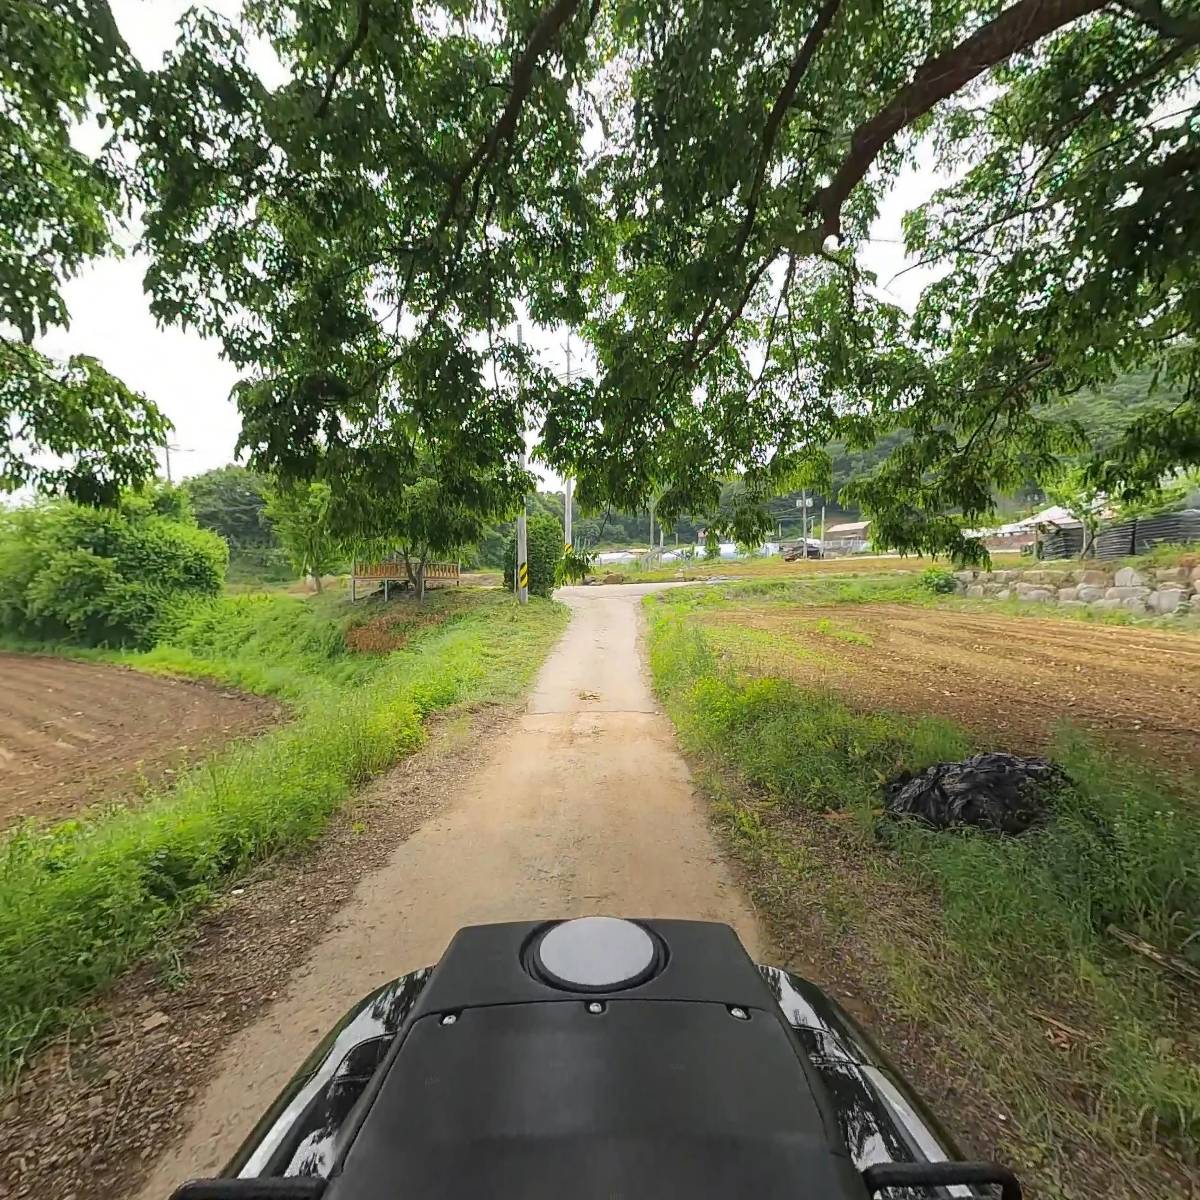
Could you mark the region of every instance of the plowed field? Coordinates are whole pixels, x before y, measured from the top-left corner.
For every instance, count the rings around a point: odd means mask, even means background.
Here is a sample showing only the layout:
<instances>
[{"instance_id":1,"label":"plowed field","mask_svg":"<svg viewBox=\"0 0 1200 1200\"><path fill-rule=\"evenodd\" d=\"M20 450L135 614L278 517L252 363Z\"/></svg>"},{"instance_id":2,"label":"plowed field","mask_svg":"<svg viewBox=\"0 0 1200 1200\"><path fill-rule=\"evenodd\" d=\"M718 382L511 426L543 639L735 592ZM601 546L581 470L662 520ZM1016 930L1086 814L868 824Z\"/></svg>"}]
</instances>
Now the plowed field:
<instances>
[{"instance_id":1,"label":"plowed field","mask_svg":"<svg viewBox=\"0 0 1200 1200\"><path fill-rule=\"evenodd\" d=\"M744 643L725 642L727 650L752 669L830 687L861 707L943 716L989 737L996 745L1019 751L1042 747L1058 724L1065 720L1125 749L1141 752L1175 769L1200 765L1200 638L1188 634L1033 617L1017 617L899 605L845 605L834 607L740 605L704 615L703 621L717 632L743 627L772 635Z\"/></svg>"},{"instance_id":2,"label":"plowed field","mask_svg":"<svg viewBox=\"0 0 1200 1200\"><path fill-rule=\"evenodd\" d=\"M110 665L0 653L0 828L24 817L51 820L69 815L82 806L102 800L128 798L234 738L258 732L276 720L280 710L273 702L197 683L152 676Z\"/></svg>"}]
</instances>

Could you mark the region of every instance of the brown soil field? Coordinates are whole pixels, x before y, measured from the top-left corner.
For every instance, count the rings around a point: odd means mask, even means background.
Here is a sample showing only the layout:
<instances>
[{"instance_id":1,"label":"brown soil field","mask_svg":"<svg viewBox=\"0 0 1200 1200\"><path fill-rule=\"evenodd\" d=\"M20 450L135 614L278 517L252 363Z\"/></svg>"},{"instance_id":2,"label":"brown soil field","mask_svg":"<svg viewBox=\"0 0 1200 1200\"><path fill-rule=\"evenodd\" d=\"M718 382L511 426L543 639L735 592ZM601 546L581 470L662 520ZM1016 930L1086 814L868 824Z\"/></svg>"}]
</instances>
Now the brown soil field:
<instances>
[{"instance_id":1,"label":"brown soil field","mask_svg":"<svg viewBox=\"0 0 1200 1200\"><path fill-rule=\"evenodd\" d=\"M273 701L232 692L216 686L144 674L116 666L46 657L0 653L0 829L28 816L41 821L62 818L91 803L130 798L233 739L261 731L279 718L282 709Z\"/></svg>"},{"instance_id":2,"label":"brown soil field","mask_svg":"<svg viewBox=\"0 0 1200 1200\"><path fill-rule=\"evenodd\" d=\"M731 623L780 635L774 647L738 648L737 657L756 670L829 687L860 707L943 716L993 740L997 747L1019 751L1042 748L1064 720L1126 750L1146 755L1177 771L1200 766L1200 636L1132 627L897 605L739 607L707 613L703 622L718 628ZM870 641L867 645L844 640L855 634Z\"/></svg>"}]
</instances>

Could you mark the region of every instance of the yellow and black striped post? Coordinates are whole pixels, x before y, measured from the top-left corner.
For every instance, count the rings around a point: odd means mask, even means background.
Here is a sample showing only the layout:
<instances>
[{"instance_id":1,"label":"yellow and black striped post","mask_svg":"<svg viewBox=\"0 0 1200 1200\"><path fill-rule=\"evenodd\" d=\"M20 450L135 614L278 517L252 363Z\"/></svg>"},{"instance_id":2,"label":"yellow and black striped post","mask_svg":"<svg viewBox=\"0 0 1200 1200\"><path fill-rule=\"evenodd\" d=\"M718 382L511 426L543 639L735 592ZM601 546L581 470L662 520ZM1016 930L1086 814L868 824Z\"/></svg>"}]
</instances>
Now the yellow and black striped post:
<instances>
[{"instance_id":1,"label":"yellow and black striped post","mask_svg":"<svg viewBox=\"0 0 1200 1200\"><path fill-rule=\"evenodd\" d=\"M521 595L520 597L523 602L527 598L528 588L528 562L523 562L519 564L518 577L518 588Z\"/></svg>"}]
</instances>

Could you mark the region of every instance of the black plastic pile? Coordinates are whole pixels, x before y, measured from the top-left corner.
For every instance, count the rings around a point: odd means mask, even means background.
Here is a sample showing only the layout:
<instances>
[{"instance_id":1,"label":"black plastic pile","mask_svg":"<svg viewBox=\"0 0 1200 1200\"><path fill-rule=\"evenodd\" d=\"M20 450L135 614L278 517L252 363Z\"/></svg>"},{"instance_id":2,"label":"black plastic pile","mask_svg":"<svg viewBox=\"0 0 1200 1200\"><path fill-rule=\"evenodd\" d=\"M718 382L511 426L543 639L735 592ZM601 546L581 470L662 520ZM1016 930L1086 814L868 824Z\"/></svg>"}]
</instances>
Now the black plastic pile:
<instances>
[{"instance_id":1,"label":"black plastic pile","mask_svg":"<svg viewBox=\"0 0 1200 1200\"><path fill-rule=\"evenodd\" d=\"M1056 793L1071 782L1063 768L1043 757L1026 757L1000 752L978 754L962 762L939 763L916 775L905 772L885 786L885 810L894 817L916 818L937 829L972 827L1005 834L1019 834L1046 821Z\"/></svg>"}]
</instances>

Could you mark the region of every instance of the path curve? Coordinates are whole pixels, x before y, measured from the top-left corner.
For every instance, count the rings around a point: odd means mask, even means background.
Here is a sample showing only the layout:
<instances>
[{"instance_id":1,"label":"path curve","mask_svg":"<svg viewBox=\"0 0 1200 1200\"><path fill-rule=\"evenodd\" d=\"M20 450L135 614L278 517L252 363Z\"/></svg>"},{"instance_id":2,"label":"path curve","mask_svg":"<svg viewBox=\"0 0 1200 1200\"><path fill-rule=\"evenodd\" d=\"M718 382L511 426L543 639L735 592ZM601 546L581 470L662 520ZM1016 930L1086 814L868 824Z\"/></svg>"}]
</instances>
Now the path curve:
<instances>
[{"instance_id":1,"label":"path curve","mask_svg":"<svg viewBox=\"0 0 1200 1200\"><path fill-rule=\"evenodd\" d=\"M437 960L455 930L464 924L602 913L721 920L733 925L753 955L764 945L754 913L737 887L710 831L705 804L694 795L668 719L659 711L648 684L641 649L641 597L665 584L565 588L557 595L573 609L572 622L539 674L525 712L510 734L491 745L457 799L396 849L385 867L365 877L284 994L257 1021L237 1034L218 1061L213 1080L197 1101L185 1141L162 1158L140 1194L146 1200L162 1200L181 1180L218 1171L315 1043L364 993L413 967Z\"/></svg>"}]
</instances>

